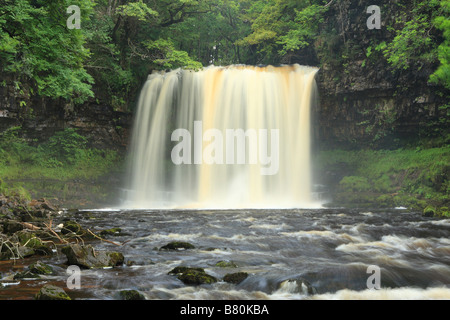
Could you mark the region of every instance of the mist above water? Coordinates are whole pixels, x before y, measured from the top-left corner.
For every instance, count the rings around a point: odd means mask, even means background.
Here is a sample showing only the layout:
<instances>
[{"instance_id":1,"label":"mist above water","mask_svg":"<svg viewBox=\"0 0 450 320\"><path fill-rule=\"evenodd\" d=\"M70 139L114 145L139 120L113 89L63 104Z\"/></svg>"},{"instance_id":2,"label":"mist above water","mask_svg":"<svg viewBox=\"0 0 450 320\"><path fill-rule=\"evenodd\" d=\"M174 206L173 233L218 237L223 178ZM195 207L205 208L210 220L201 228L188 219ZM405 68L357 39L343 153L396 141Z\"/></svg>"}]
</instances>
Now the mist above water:
<instances>
[{"instance_id":1,"label":"mist above water","mask_svg":"<svg viewBox=\"0 0 450 320\"><path fill-rule=\"evenodd\" d=\"M317 207L312 198L311 185L311 161L310 156L311 142L311 112L317 92L315 78L318 69L297 65L277 67L254 67L237 65L226 67L209 67L197 72L179 69L171 71L151 74L143 87L139 98L130 153L130 189L125 206L135 208L281 208L298 207L306 208Z\"/></svg>"}]
</instances>

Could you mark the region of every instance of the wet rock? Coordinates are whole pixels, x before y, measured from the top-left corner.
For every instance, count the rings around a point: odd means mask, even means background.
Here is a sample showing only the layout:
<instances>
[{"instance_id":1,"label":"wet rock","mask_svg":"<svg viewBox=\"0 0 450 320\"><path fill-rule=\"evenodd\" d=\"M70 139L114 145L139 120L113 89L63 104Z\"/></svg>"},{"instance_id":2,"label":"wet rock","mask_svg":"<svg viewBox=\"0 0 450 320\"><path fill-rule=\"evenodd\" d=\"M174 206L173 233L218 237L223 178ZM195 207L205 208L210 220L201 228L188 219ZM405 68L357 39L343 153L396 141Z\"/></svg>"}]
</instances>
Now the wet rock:
<instances>
[{"instance_id":1,"label":"wet rock","mask_svg":"<svg viewBox=\"0 0 450 320\"><path fill-rule=\"evenodd\" d=\"M119 292L119 297L123 300L146 300L145 296L136 290L123 290Z\"/></svg>"},{"instance_id":2,"label":"wet rock","mask_svg":"<svg viewBox=\"0 0 450 320\"><path fill-rule=\"evenodd\" d=\"M237 268L238 266L232 261L220 261L215 264L216 267L225 268Z\"/></svg>"},{"instance_id":3,"label":"wet rock","mask_svg":"<svg viewBox=\"0 0 450 320\"><path fill-rule=\"evenodd\" d=\"M223 281L230 283L237 284L241 283L243 281L248 277L248 273L244 272L236 272L238 273L233 273L227 274L224 276Z\"/></svg>"},{"instance_id":4,"label":"wet rock","mask_svg":"<svg viewBox=\"0 0 450 320\"><path fill-rule=\"evenodd\" d=\"M58 211L58 208L54 205L50 203L47 199L43 198L36 200L31 200L28 204L31 210L32 209L37 210L35 211L42 210L47 210L53 212Z\"/></svg>"},{"instance_id":5,"label":"wet rock","mask_svg":"<svg viewBox=\"0 0 450 320\"><path fill-rule=\"evenodd\" d=\"M52 285L44 285L36 295L35 298L37 300L71 300L71 299L63 289L59 287Z\"/></svg>"},{"instance_id":6,"label":"wet rock","mask_svg":"<svg viewBox=\"0 0 450 320\"><path fill-rule=\"evenodd\" d=\"M179 266L169 271L169 274L173 274L177 275L178 279L184 283L188 285L192 285L211 284L217 282L216 278L206 273L203 268Z\"/></svg>"},{"instance_id":7,"label":"wet rock","mask_svg":"<svg viewBox=\"0 0 450 320\"><path fill-rule=\"evenodd\" d=\"M296 279L289 279L284 281L279 284L279 289L282 289L287 291L291 293L297 293L305 295L313 295L317 293L317 290L306 280L302 278L298 278Z\"/></svg>"},{"instance_id":8,"label":"wet rock","mask_svg":"<svg viewBox=\"0 0 450 320\"><path fill-rule=\"evenodd\" d=\"M178 276L178 279L182 281L184 283L189 285L193 285L210 284L217 282L217 279L203 271L203 272L191 269L191 270L185 272Z\"/></svg>"},{"instance_id":9,"label":"wet rock","mask_svg":"<svg viewBox=\"0 0 450 320\"><path fill-rule=\"evenodd\" d=\"M16 251L16 255L14 256L21 258L25 258L30 257L36 253L36 251L32 248L21 246L19 246Z\"/></svg>"},{"instance_id":10,"label":"wet rock","mask_svg":"<svg viewBox=\"0 0 450 320\"><path fill-rule=\"evenodd\" d=\"M18 232L13 236L17 237L18 241L22 246L34 249L35 253L35 254L42 255L49 255L53 254L52 250L42 242L42 240L35 233L25 230L23 230Z\"/></svg>"},{"instance_id":11,"label":"wet rock","mask_svg":"<svg viewBox=\"0 0 450 320\"><path fill-rule=\"evenodd\" d=\"M41 278L41 275L48 275L53 274L53 268L45 264L40 261L36 261L38 262L34 263L27 267L27 269L21 272L15 274L13 278L14 280L27 279L37 279Z\"/></svg>"},{"instance_id":12,"label":"wet rock","mask_svg":"<svg viewBox=\"0 0 450 320\"><path fill-rule=\"evenodd\" d=\"M179 250L194 249L195 247L195 246L187 242L171 242L166 245L160 248L160 250Z\"/></svg>"},{"instance_id":13,"label":"wet rock","mask_svg":"<svg viewBox=\"0 0 450 320\"><path fill-rule=\"evenodd\" d=\"M61 229L61 234L65 235L70 233L74 233L78 235L80 235L84 234L83 227L82 229L81 225L74 221L70 220L69 221L65 221L62 228Z\"/></svg>"},{"instance_id":14,"label":"wet rock","mask_svg":"<svg viewBox=\"0 0 450 320\"><path fill-rule=\"evenodd\" d=\"M427 217L431 217L435 216L436 212L436 209L432 206L427 206L423 211L423 216Z\"/></svg>"},{"instance_id":15,"label":"wet rock","mask_svg":"<svg viewBox=\"0 0 450 320\"><path fill-rule=\"evenodd\" d=\"M103 230L100 232L100 236L104 237L107 236L116 236L120 234L122 230L121 228L113 228L109 229Z\"/></svg>"},{"instance_id":16,"label":"wet rock","mask_svg":"<svg viewBox=\"0 0 450 320\"><path fill-rule=\"evenodd\" d=\"M32 279L37 279L41 278L39 274L36 274L32 272L29 270L24 270L26 271L16 273L13 278L15 280Z\"/></svg>"},{"instance_id":17,"label":"wet rock","mask_svg":"<svg viewBox=\"0 0 450 320\"><path fill-rule=\"evenodd\" d=\"M7 234L12 234L16 232L20 231L24 229L23 225L21 223L14 220L7 220L3 222L3 232Z\"/></svg>"},{"instance_id":18,"label":"wet rock","mask_svg":"<svg viewBox=\"0 0 450 320\"><path fill-rule=\"evenodd\" d=\"M177 275L181 275L182 273L187 272L191 270L197 271L200 272L205 272L203 268L195 267L177 266L179 267L176 267L167 273L170 275L173 274Z\"/></svg>"},{"instance_id":19,"label":"wet rock","mask_svg":"<svg viewBox=\"0 0 450 320\"><path fill-rule=\"evenodd\" d=\"M73 265L77 265L84 268L99 268L112 267L122 265L124 261L124 257L122 253L111 251L97 251L90 245L84 245L72 244L63 248L62 247L62 252L66 255L68 260L68 264Z\"/></svg>"},{"instance_id":20,"label":"wet rock","mask_svg":"<svg viewBox=\"0 0 450 320\"><path fill-rule=\"evenodd\" d=\"M50 275L54 272L52 267L40 261L38 261L28 266L28 270L32 273L39 275Z\"/></svg>"}]
</instances>

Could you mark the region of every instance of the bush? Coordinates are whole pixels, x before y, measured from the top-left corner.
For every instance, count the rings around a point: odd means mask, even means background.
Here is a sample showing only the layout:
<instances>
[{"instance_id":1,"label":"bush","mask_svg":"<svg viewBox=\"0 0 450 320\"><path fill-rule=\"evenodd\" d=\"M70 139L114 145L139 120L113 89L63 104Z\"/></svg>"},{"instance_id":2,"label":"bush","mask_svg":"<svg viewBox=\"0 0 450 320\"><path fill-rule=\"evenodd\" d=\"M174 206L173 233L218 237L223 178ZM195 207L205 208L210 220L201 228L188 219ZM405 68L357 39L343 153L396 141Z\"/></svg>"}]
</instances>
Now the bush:
<instances>
[{"instance_id":1,"label":"bush","mask_svg":"<svg viewBox=\"0 0 450 320\"><path fill-rule=\"evenodd\" d=\"M347 176L342 179L339 184L340 188L345 192L361 192L368 191L371 189L371 185L369 184L368 179L364 177L354 176Z\"/></svg>"},{"instance_id":2,"label":"bush","mask_svg":"<svg viewBox=\"0 0 450 320\"><path fill-rule=\"evenodd\" d=\"M69 128L62 131L55 133L44 146L44 148L52 159L55 159L63 163L72 164L76 163L79 158L81 158L86 147L87 139L77 133L75 129Z\"/></svg>"}]
</instances>

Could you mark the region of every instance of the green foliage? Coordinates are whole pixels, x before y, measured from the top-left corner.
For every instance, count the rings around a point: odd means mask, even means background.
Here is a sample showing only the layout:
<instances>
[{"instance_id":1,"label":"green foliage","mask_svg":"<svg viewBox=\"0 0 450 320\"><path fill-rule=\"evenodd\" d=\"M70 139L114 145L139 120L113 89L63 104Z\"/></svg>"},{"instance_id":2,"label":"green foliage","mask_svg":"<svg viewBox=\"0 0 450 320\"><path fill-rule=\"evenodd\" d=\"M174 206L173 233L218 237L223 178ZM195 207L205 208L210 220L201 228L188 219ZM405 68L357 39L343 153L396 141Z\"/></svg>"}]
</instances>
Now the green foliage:
<instances>
[{"instance_id":1,"label":"green foliage","mask_svg":"<svg viewBox=\"0 0 450 320\"><path fill-rule=\"evenodd\" d=\"M27 178L28 179L57 179L62 181L76 178L80 179L94 179L106 173L114 168L120 160L116 151L87 148L86 143L86 138L80 135L73 129L68 129L56 133L46 142L37 146L30 145L27 141L19 137L20 127L14 127L7 130L0 135L0 176L10 180Z\"/></svg>"},{"instance_id":2,"label":"green foliage","mask_svg":"<svg viewBox=\"0 0 450 320\"><path fill-rule=\"evenodd\" d=\"M290 25L289 29L285 35L280 36L280 39L277 43L282 45L282 49L278 53L284 55L290 52L302 49L312 44L313 40L317 37L320 23L324 23L323 14L326 10L325 7L317 5L311 5L301 10L295 9L296 15L293 21L287 24Z\"/></svg>"},{"instance_id":3,"label":"green foliage","mask_svg":"<svg viewBox=\"0 0 450 320\"><path fill-rule=\"evenodd\" d=\"M4 0L0 8L0 60L3 72L19 73L20 82L31 80L36 84L38 94L54 98L63 98L78 103L83 102L94 95L90 88L93 81L92 77L88 74L83 66L84 61L89 57L89 53L84 46L85 38L81 30L69 30L66 26L67 15L65 10L73 1L66 0L57 2L22 0ZM92 2L88 0L81 0L76 3L82 11L82 17L88 19L92 11Z\"/></svg>"},{"instance_id":4,"label":"green foliage","mask_svg":"<svg viewBox=\"0 0 450 320\"><path fill-rule=\"evenodd\" d=\"M440 65L434 74L432 74L430 78L431 82L436 83L440 83L444 85L447 89L450 89L450 21L449 17L450 11L450 0L441 0L440 5L444 15L436 17L434 21L434 25L443 32L444 41L439 45L438 50L438 56L440 63Z\"/></svg>"},{"instance_id":5,"label":"green foliage","mask_svg":"<svg viewBox=\"0 0 450 320\"><path fill-rule=\"evenodd\" d=\"M311 46L318 36L319 27L323 21L323 14L327 9L324 5L324 1L312 1L274 0L269 1L254 1L251 6L247 11L247 17L251 19L251 24L252 32L236 43L242 47L255 46L258 48L258 63L276 60L285 55L294 53L301 49Z\"/></svg>"},{"instance_id":6,"label":"green foliage","mask_svg":"<svg viewBox=\"0 0 450 320\"><path fill-rule=\"evenodd\" d=\"M124 5L119 6L117 9L117 14L122 16L133 17L134 17L141 21L145 21L150 17L157 16L158 12L150 8L141 0L138 0L140 1L128 3Z\"/></svg>"},{"instance_id":7,"label":"green foliage","mask_svg":"<svg viewBox=\"0 0 450 320\"><path fill-rule=\"evenodd\" d=\"M77 162L83 155L87 140L86 138L78 134L75 129L71 128L66 129L55 133L55 135L51 137L47 143L42 146L42 149L47 150L49 157L54 161L55 160L64 163L73 164Z\"/></svg>"},{"instance_id":8,"label":"green foliage","mask_svg":"<svg viewBox=\"0 0 450 320\"><path fill-rule=\"evenodd\" d=\"M436 71L430 76L430 81L444 86L450 89L450 66L449 62L450 52L450 21L448 17L450 12L450 0L442 0L420 1L416 0L411 11L405 11L397 18L393 26L389 26L389 30L395 33L394 39L390 43L382 42L377 49L382 51L385 57L394 70L404 70L416 67L419 71L425 63L432 63L439 61L440 65ZM441 36L435 31L440 31L442 34L443 41L438 40Z\"/></svg>"},{"instance_id":9,"label":"green foliage","mask_svg":"<svg viewBox=\"0 0 450 320\"><path fill-rule=\"evenodd\" d=\"M370 190L371 186L368 181L367 178L363 177L355 176L347 176L343 178L339 184L341 188L347 192L353 192L366 191Z\"/></svg>"},{"instance_id":10,"label":"green foliage","mask_svg":"<svg viewBox=\"0 0 450 320\"><path fill-rule=\"evenodd\" d=\"M159 58L154 59L153 62L157 67L159 69L173 69L181 67L188 69L199 70L202 66L202 64L198 62L191 59L185 51L176 50L172 41L167 39L159 39L155 41L149 41L145 42L145 46Z\"/></svg>"},{"instance_id":11,"label":"green foliage","mask_svg":"<svg viewBox=\"0 0 450 320\"><path fill-rule=\"evenodd\" d=\"M371 150L349 151L337 150L321 152L315 161L318 172L323 172L338 165L338 168L347 167L347 174L343 177L338 186L339 192L371 195L371 202L378 198L380 202L411 207L418 206L424 208L427 202L437 205L448 205L450 201L450 147L446 145L439 148L425 148L389 150ZM421 203L422 199L426 202Z\"/></svg>"}]
</instances>

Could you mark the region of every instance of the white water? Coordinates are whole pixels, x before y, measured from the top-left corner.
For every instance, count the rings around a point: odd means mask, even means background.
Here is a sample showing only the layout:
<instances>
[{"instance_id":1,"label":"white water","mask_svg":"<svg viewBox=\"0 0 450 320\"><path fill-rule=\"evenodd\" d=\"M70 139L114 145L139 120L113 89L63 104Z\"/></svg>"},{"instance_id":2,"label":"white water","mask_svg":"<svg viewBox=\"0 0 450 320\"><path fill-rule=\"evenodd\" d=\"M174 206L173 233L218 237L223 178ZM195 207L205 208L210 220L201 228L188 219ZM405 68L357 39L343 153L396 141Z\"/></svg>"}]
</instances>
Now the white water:
<instances>
[{"instance_id":1,"label":"white water","mask_svg":"<svg viewBox=\"0 0 450 320\"><path fill-rule=\"evenodd\" d=\"M297 207L308 208L317 207L311 196L310 130L310 115L316 92L315 74L319 69L295 65L280 67L251 67L245 66L209 67L197 72L178 69L167 73L155 73L150 75L141 92L134 126L131 153L131 190L128 194L126 206L134 208L282 208ZM227 130L238 130L260 132L267 130L268 145L263 146L260 139L252 150L250 138L246 139L245 164L207 164L208 149L211 156L217 156L217 152L234 150L238 153L237 145L228 149L232 141L226 140L216 145L217 135L210 141L203 135L198 136L199 130L194 124L201 124L202 133L220 132L224 135ZM189 152L193 159L192 164L175 165L171 160L171 151L182 140L172 141L171 136L176 129L186 129L193 137ZM255 164L248 161L256 152L261 155L261 148L266 148L272 158L270 163L262 163L261 158ZM279 130L278 147L274 142L273 130ZM269 165L275 174L267 175L261 174Z\"/></svg>"}]
</instances>

